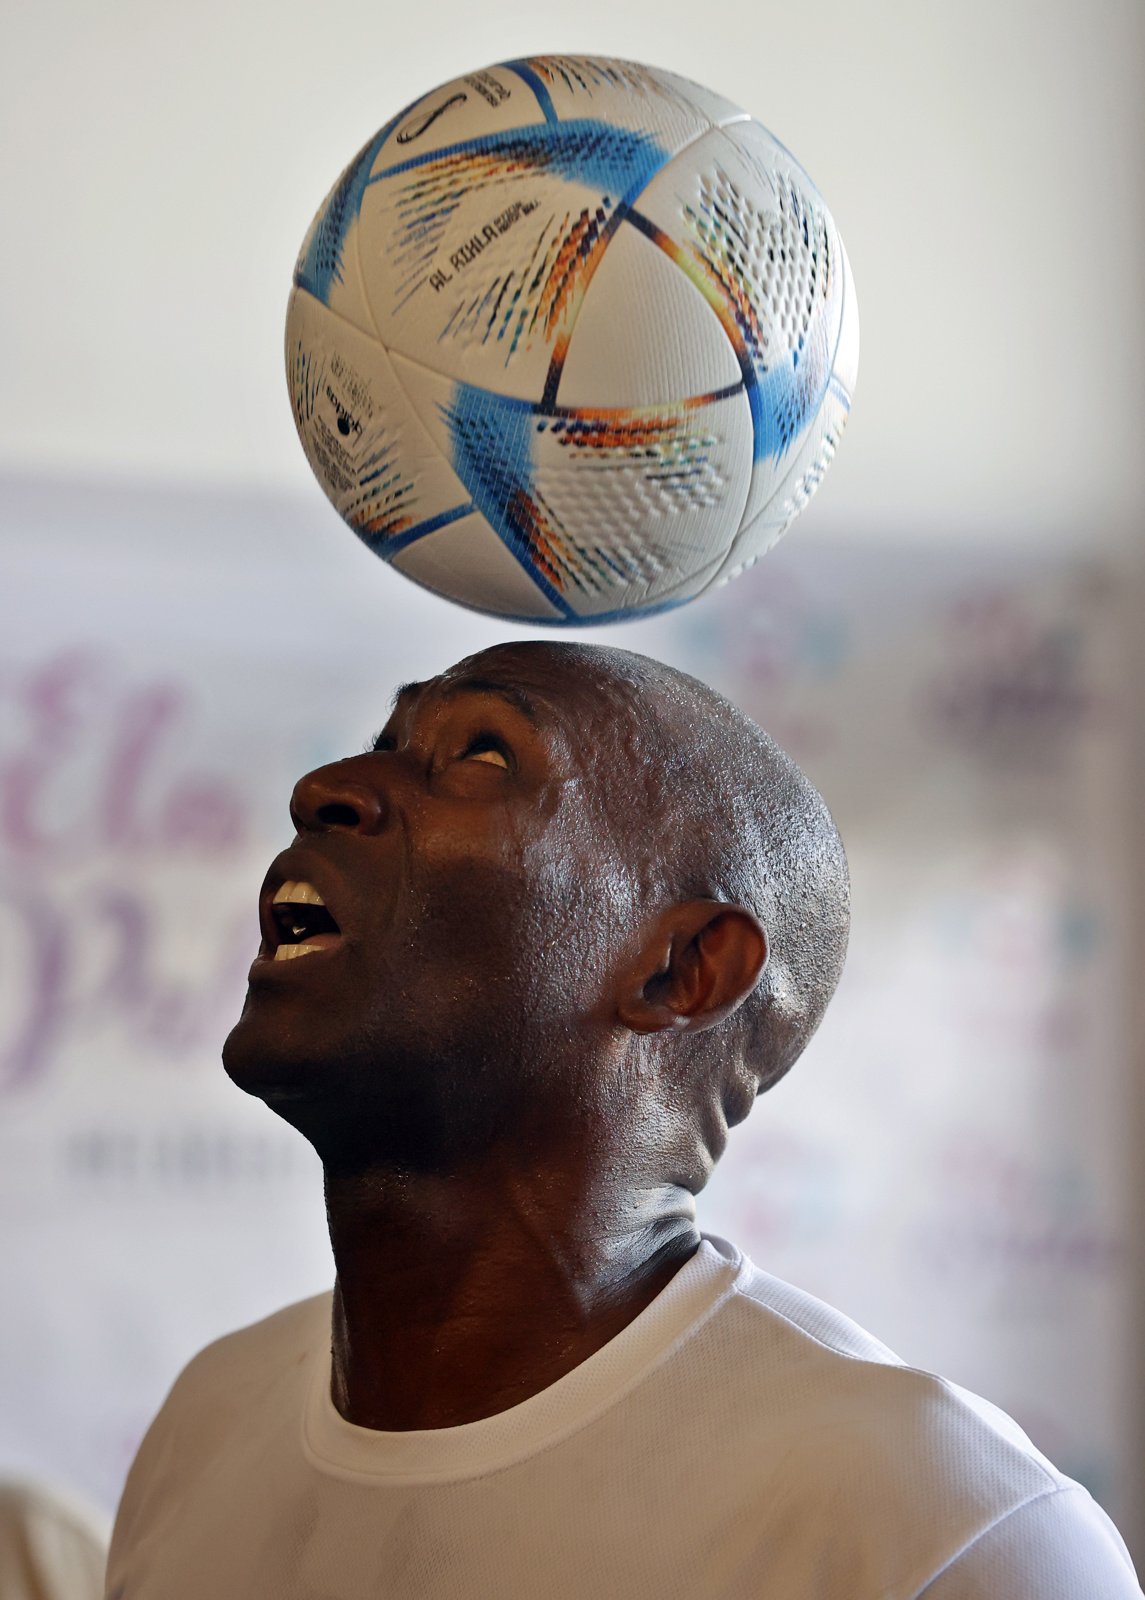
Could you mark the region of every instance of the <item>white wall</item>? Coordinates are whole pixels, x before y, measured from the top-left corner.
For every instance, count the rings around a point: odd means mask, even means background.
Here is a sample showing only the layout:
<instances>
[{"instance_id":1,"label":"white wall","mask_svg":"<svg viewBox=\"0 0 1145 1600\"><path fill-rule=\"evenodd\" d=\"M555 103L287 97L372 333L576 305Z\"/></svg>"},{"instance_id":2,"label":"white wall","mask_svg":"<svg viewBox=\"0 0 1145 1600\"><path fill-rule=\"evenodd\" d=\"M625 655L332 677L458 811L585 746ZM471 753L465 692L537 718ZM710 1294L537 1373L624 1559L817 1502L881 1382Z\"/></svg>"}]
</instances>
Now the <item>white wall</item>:
<instances>
[{"instance_id":1,"label":"white wall","mask_svg":"<svg viewBox=\"0 0 1145 1600\"><path fill-rule=\"evenodd\" d=\"M1130 543L1142 523L1142 307L1145 8L1136 0L822 0L810 3L582 0L574 13L463 1L196 0L195 6L124 0L32 6L4 0L0 80L0 185L5 211L0 328L6 381L0 388L0 468L296 487L325 515L288 418L280 350L284 306L295 250L326 188L362 141L407 100L455 73L530 50L558 49L625 55L681 70L737 98L798 154L836 214L855 269L863 324L862 372L849 437L807 523L808 537L828 529L1023 541Z\"/></svg>"}]
</instances>

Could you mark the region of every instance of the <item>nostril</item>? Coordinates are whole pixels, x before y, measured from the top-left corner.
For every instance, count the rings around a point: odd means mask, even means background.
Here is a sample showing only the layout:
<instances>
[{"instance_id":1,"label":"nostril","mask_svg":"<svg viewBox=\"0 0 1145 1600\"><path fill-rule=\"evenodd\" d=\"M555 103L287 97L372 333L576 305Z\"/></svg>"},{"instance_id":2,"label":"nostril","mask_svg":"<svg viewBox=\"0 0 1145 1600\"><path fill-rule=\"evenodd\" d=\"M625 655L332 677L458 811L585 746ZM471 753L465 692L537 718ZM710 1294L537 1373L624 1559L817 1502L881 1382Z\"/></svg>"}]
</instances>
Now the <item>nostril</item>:
<instances>
[{"instance_id":1,"label":"nostril","mask_svg":"<svg viewBox=\"0 0 1145 1600\"><path fill-rule=\"evenodd\" d=\"M296 783L291 799L290 812L297 833L321 830L374 833L384 826L387 810L384 796L377 788L350 781L344 767L350 763L338 763L306 775Z\"/></svg>"},{"instance_id":2,"label":"nostril","mask_svg":"<svg viewBox=\"0 0 1145 1600\"><path fill-rule=\"evenodd\" d=\"M361 820L358 812L349 804L328 803L318 807L316 811L317 820L325 826L358 828Z\"/></svg>"}]
</instances>

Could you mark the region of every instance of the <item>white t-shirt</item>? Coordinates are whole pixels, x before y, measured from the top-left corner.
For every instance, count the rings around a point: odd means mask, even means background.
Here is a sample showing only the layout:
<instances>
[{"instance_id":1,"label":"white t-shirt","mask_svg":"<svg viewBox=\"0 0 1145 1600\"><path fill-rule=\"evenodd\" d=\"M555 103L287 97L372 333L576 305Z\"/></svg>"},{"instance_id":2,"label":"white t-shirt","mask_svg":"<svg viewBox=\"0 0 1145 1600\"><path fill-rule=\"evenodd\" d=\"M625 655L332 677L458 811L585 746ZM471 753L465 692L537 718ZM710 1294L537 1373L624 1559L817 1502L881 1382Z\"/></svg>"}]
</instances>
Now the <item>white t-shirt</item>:
<instances>
[{"instance_id":1,"label":"white t-shirt","mask_svg":"<svg viewBox=\"0 0 1145 1600\"><path fill-rule=\"evenodd\" d=\"M1141 1592L1119 1532L1085 1490L1054 1468L1004 1412L946 1380L909 1367L848 1319L813 1297L759 1270L723 1241L709 1237L657 1298L612 1341L552 1386L511 1409L471 1424L438 1430L384 1433L346 1423L330 1401L331 1296L304 1301L206 1348L184 1370L139 1449L119 1510L109 1560L108 1600L577 1600L1050 1600L1140 1600Z\"/></svg>"},{"instance_id":2,"label":"white t-shirt","mask_svg":"<svg viewBox=\"0 0 1145 1600\"><path fill-rule=\"evenodd\" d=\"M70 1490L23 1478L9 1478L0 1482L0 1600L98 1600L103 1593L109 1529L105 1518L75 1498Z\"/></svg>"}]
</instances>

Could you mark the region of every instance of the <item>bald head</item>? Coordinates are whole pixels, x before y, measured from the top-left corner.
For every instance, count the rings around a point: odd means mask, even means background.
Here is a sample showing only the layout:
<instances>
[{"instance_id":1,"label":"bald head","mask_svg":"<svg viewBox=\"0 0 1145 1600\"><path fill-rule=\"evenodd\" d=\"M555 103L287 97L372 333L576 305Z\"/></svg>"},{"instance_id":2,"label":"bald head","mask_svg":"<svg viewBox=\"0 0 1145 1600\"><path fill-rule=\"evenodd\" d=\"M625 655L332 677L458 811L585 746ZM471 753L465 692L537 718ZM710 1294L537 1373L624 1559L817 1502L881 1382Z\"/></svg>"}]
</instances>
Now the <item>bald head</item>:
<instances>
[{"instance_id":1,"label":"bald head","mask_svg":"<svg viewBox=\"0 0 1145 1600\"><path fill-rule=\"evenodd\" d=\"M648 657L617 649L564 642L532 641L494 647L457 664L440 681L479 678L528 695L530 689L550 700L556 684L571 727L591 740L592 797L627 872L638 907L647 910L672 902L706 899L744 907L758 918L767 935L769 955L758 985L720 1031L719 1045L734 1044L762 1093L784 1075L801 1053L825 1012L844 965L849 929L849 878L843 844L822 797L795 764L755 722L700 680Z\"/></svg>"},{"instance_id":2,"label":"bald head","mask_svg":"<svg viewBox=\"0 0 1145 1600\"><path fill-rule=\"evenodd\" d=\"M698 1192L725 1145L727 1130L793 1064L818 1023L839 978L848 936L848 879L842 846L824 803L796 767L750 719L697 680L638 654L577 644L533 642L489 649L404 692L371 749L303 775L291 796L296 839L270 866L260 902L264 936L242 1015L223 1052L229 1074L307 1132L330 1171L390 1165L445 1172L489 1158L491 1151L543 1151L552 1171L581 1172L586 1160L624 1166L643 1193L661 1183ZM280 890L305 887L284 923Z\"/></svg>"}]
</instances>

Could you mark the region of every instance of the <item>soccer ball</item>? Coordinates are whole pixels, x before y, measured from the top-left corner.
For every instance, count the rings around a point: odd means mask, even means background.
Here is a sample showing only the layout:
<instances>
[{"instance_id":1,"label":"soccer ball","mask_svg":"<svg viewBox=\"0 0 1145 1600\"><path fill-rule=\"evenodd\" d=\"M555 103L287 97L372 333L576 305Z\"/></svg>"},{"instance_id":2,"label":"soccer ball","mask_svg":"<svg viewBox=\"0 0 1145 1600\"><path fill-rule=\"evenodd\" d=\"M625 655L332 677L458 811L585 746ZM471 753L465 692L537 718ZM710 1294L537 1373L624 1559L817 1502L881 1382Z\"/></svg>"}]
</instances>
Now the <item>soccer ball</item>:
<instances>
[{"instance_id":1,"label":"soccer ball","mask_svg":"<svg viewBox=\"0 0 1145 1600\"><path fill-rule=\"evenodd\" d=\"M315 217L298 258L285 326L288 381L299 438L323 490L357 536L407 577L461 605L514 620L572 626L638 617L683 603L745 570L778 539L812 494L833 456L850 406L858 359L858 318L849 261L821 196L792 156L749 114L705 88L663 70L613 59L553 56L515 60L472 73L428 93L380 130L345 169Z\"/></svg>"}]
</instances>

